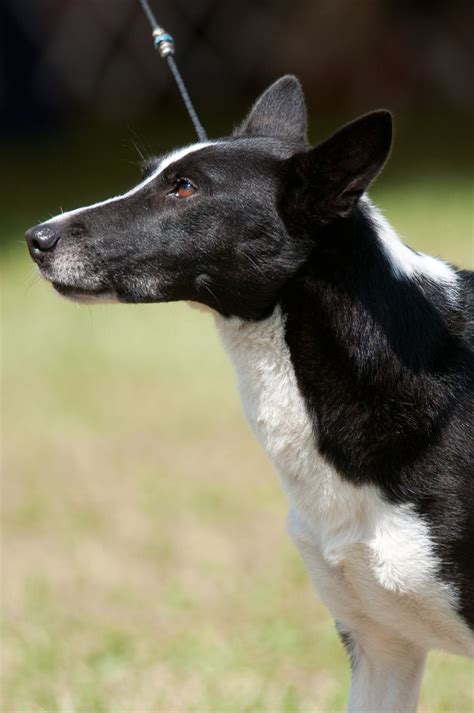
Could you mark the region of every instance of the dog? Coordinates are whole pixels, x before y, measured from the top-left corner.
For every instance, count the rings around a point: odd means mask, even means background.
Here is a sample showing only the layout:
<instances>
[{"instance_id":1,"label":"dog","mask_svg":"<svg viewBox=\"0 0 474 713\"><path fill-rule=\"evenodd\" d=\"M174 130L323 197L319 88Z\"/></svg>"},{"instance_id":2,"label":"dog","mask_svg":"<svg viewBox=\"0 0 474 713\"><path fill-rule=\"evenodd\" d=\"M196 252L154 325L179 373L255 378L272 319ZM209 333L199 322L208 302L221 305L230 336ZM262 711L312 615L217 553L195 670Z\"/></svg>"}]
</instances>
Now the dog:
<instances>
[{"instance_id":1,"label":"dog","mask_svg":"<svg viewBox=\"0 0 474 713\"><path fill-rule=\"evenodd\" d=\"M385 110L374 111L348 124L314 148L308 145L305 101L298 79L286 75L266 90L230 137L193 145L147 162L141 183L122 195L62 214L26 231L31 256L59 294L80 302L111 301L134 303L186 300L212 309L224 345L236 369L244 412L254 432L276 468L289 502L288 528L320 597L331 613L351 661L350 712L401 713L415 711L427 652L433 648L471 657L474 652L474 533L473 412L474 274L406 247L365 193L386 162L392 143L392 116Z\"/></svg>"}]
</instances>

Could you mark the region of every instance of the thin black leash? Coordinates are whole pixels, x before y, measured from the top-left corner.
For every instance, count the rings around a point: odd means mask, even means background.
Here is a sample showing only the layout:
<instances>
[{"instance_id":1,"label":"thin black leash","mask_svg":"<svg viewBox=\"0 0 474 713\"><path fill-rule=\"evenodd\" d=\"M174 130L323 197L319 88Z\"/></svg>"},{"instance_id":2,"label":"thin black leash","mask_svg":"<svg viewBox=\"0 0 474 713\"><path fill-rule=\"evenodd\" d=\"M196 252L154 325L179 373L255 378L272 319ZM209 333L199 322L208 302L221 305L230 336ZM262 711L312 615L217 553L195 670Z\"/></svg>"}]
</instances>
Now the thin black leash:
<instances>
[{"instance_id":1,"label":"thin black leash","mask_svg":"<svg viewBox=\"0 0 474 713\"><path fill-rule=\"evenodd\" d=\"M154 46L158 51L161 58L166 60L176 83L184 103L200 141L206 141L207 137L206 133L198 117L193 105L173 56L175 51L173 37L168 33L159 25L147 0L140 0L141 5L147 17L152 28L152 34Z\"/></svg>"}]
</instances>

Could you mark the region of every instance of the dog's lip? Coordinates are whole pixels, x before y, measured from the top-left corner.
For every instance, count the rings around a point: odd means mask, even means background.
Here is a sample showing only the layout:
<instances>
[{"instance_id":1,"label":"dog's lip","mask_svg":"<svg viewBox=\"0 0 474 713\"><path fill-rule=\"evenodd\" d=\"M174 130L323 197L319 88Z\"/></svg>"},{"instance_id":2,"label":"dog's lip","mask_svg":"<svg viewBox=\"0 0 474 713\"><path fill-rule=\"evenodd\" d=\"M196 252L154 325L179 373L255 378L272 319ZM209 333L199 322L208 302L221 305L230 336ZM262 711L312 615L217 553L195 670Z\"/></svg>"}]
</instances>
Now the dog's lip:
<instances>
[{"instance_id":1,"label":"dog's lip","mask_svg":"<svg viewBox=\"0 0 474 713\"><path fill-rule=\"evenodd\" d=\"M56 291L62 296L74 301L79 302L108 301L116 301L115 293L109 288L83 288L76 286L54 281L50 281Z\"/></svg>"}]
</instances>

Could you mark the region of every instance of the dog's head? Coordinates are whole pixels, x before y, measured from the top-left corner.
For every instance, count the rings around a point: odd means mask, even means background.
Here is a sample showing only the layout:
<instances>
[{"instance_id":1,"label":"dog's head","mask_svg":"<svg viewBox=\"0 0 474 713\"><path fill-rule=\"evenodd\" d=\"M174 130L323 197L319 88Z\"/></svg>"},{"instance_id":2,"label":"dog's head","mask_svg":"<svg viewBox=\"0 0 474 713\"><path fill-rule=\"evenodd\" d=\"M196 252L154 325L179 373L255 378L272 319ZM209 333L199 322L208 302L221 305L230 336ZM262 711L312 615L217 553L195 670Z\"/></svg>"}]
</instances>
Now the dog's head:
<instances>
[{"instance_id":1,"label":"dog's head","mask_svg":"<svg viewBox=\"0 0 474 713\"><path fill-rule=\"evenodd\" d=\"M193 145L147 163L142 181L127 193L100 203L64 213L27 231L29 251L43 274L62 295L81 301L153 302L191 300L211 307L224 315L258 320L271 310L283 285L297 272L317 243L319 230L328 223L347 218L372 179L377 175L388 155L391 142L391 115L384 111L373 112L349 124L314 149L307 144L305 103L299 82L289 75L276 82L260 97L245 120L229 138Z\"/></svg>"}]
</instances>

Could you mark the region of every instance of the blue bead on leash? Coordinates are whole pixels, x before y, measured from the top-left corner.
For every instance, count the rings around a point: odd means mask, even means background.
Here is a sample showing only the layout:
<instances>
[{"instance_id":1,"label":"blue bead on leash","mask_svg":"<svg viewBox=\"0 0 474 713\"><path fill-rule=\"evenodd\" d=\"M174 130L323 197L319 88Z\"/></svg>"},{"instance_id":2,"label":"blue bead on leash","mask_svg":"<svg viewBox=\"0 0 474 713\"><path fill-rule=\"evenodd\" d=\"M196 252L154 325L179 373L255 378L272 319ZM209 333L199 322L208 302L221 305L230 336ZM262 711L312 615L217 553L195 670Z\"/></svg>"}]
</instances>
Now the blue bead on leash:
<instances>
[{"instance_id":1,"label":"blue bead on leash","mask_svg":"<svg viewBox=\"0 0 474 713\"><path fill-rule=\"evenodd\" d=\"M158 27L153 32L153 41L155 48L159 50L160 56L164 58L170 54L174 54L174 41L172 36L168 33Z\"/></svg>"},{"instance_id":2,"label":"blue bead on leash","mask_svg":"<svg viewBox=\"0 0 474 713\"><path fill-rule=\"evenodd\" d=\"M152 34L154 47L159 53L161 58L166 60L175 80L177 86L200 141L206 141L207 137L206 133L197 115L180 73L173 56L175 52L174 41L173 37L162 28L158 24L156 19L147 0L140 0L143 9L149 21L152 28Z\"/></svg>"}]
</instances>

